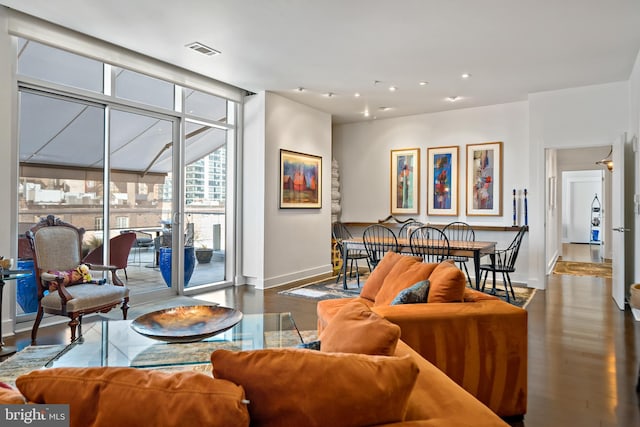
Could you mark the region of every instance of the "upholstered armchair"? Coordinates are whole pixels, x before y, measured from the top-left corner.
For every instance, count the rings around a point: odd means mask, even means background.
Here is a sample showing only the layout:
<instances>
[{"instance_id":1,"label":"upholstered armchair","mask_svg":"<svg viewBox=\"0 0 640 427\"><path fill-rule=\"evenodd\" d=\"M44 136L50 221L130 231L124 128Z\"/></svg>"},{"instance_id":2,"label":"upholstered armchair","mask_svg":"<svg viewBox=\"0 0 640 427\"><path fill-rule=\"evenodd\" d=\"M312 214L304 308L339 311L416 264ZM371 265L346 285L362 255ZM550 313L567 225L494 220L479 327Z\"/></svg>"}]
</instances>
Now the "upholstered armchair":
<instances>
[{"instance_id":1,"label":"upholstered armchair","mask_svg":"<svg viewBox=\"0 0 640 427\"><path fill-rule=\"evenodd\" d=\"M70 317L71 341L76 341L76 329L78 329L78 336L82 336L81 325L82 315L90 313L107 312L121 303L124 320L127 314L129 295L129 290L117 276L115 266L87 264L90 271L98 272L111 271L112 284L99 280L87 282L83 278L72 280L76 274L72 274L81 264L81 254L84 229L76 227L49 214L26 233L33 253L35 276L38 291L38 308L31 335L32 343L35 344L38 329L44 313L66 316Z\"/></svg>"}]
</instances>

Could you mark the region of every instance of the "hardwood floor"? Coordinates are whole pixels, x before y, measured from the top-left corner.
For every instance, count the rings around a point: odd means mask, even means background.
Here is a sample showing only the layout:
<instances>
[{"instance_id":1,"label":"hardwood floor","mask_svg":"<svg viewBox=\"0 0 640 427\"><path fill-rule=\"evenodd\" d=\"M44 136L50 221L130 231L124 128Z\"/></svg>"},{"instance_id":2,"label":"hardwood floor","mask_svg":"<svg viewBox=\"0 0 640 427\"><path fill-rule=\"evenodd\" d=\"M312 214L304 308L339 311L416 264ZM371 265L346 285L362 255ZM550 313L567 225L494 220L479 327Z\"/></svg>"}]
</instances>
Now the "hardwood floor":
<instances>
[{"instance_id":1,"label":"hardwood floor","mask_svg":"<svg viewBox=\"0 0 640 427\"><path fill-rule=\"evenodd\" d=\"M537 427L562 427L566 426L595 427L629 427L640 426L639 394L635 390L640 360L640 323L635 323L628 307L624 312L617 309L610 295L610 279L557 275L548 276L548 290L537 292L528 307L529 343L528 412L522 421L511 422L512 426ZM238 308L247 313L291 311L300 329L316 329L315 304L313 300L278 295L276 290L259 291L247 286L235 287L197 296L202 298ZM38 344L65 343L69 338L65 324L41 329ZM20 348L28 344L29 334L25 332L6 339L8 344L17 343Z\"/></svg>"}]
</instances>

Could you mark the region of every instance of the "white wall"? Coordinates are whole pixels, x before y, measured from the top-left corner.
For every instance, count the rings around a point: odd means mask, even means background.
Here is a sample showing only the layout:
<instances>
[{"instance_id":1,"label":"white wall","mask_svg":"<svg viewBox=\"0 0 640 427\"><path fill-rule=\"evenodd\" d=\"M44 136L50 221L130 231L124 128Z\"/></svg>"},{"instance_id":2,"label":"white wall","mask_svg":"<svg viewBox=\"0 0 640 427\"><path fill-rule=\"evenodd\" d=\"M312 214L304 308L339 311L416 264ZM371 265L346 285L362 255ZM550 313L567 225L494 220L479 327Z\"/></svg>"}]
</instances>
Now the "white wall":
<instances>
[{"instance_id":1,"label":"white wall","mask_svg":"<svg viewBox=\"0 0 640 427\"><path fill-rule=\"evenodd\" d=\"M254 101L250 101L249 110L245 117L245 156L244 185L245 215L243 253L248 259L243 262L243 273L247 282L259 288L267 288L331 272L331 123L330 115L271 93L263 93ZM279 209L280 148L322 157L322 209ZM261 126L264 130L264 139L256 129ZM255 244L249 231L257 236ZM253 154L253 150L264 154ZM259 159L262 155L263 159L261 165ZM249 208L256 212L246 212Z\"/></svg>"},{"instance_id":2,"label":"white wall","mask_svg":"<svg viewBox=\"0 0 640 427\"><path fill-rule=\"evenodd\" d=\"M16 131L16 118L14 112L17 96L14 81L15 63L14 65L15 48L8 34L8 18L5 9L0 7L0 59L0 97L0 148L2 155L0 155L0 197L0 207L0 256L16 258L15 236L16 226L17 186L16 182L17 170L17 160L16 146L12 143L15 139ZM15 309L15 282L10 280L4 288L2 311L2 330L5 335L13 332L13 320Z\"/></svg>"},{"instance_id":3,"label":"white wall","mask_svg":"<svg viewBox=\"0 0 640 427\"><path fill-rule=\"evenodd\" d=\"M526 101L430 114L426 114L334 126L333 150L340 167L342 202L341 222L375 222L386 217L390 212L390 149L420 148L420 214L415 217L425 222L446 223L457 219L476 225L512 226L512 189L516 189L520 194L525 187L531 191L528 185L528 175L529 163L523 153L527 152L528 132L528 106ZM498 217L466 216L465 206L466 144L503 141L503 215ZM460 150L459 169L459 215L455 217L426 216L427 191L426 186L426 161L427 147L458 146ZM516 233L482 231L477 233L476 240L498 241L498 247L507 247ZM527 282L527 241L526 237L517 262L517 270L512 278L514 282Z\"/></svg>"},{"instance_id":4,"label":"white wall","mask_svg":"<svg viewBox=\"0 0 640 427\"><path fill-rule=\"evenodd\" d=\"M242 247L242 253L240 261L240 274L246 278L260 278L264 261L264 220L265 166L265 93L262 92L245 98L242 157L243 188L242 193ZM236 283L255 283L243 278L237 278Z\"/></svg>"},{"instance_id":5,"label":"white wall","mask_svg":"<svg viewBox=\"0 0 640 427\"><path fill-rule=\"evenodd\" d=\"M640 52L639 52L634 65L629 81L629 135L629 139L635 138L637 146L640 135ZM636 249L640 244L640 208L637 202L635 208L635 222L634 226ZM635 182L635 195L640 194L640 173L636 173ZM640 151L636 146L635 159L636 171L640 171ZM635 260L634 265L640 265L640 250L635 250ZM640 282L640 268L635 270L634 279L635 283Z\"/></svg>"},{"instance_id":6,"label":"white wall","mask_svg":"<svg viewBox=\"0 0 640 427\"><path fill-rule=\"evenodd\" d=\"M594 195L598 197L597 205L600 209L598 216L601 220L604 208L602 191L603 183L603 177L602 170L586 170L584 171L562 171L562 241L568 243L590 243L590 237L592 213L591 207L594 202ZM597 228L599 235L598 240L603 241L602 228L602 222Z\"/></svg>"},{"instance_id":7,"label":"white wall","mask_svg":"<svg viewBox=\"0 0 640 427\"><path fill-rule=\"evenodd\" d=\"M548 148L545 152L545 169L547 172L547 177L545 189L545 194L546 238L546 273L550 274L557 258L561 253L561 248L559 236L559 218L561 214L561 210L558 196L561 178L558 169L558 157L557 150Z\"/></svg>"}]
</instances>

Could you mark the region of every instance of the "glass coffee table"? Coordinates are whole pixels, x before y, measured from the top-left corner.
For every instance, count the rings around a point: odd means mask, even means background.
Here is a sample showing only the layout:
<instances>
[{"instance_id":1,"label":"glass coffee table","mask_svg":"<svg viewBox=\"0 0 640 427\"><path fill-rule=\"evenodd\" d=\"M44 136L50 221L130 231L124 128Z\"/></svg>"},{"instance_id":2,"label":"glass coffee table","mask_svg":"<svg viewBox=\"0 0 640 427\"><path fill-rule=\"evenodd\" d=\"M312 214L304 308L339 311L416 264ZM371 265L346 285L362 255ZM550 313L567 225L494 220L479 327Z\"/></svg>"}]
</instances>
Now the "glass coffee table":
<instances>
[{"instance_id":1,"label":"glass coffee table","mask_svg":"<svg viewBox=\"0 0 640 427\"><path fill-rule=\"evenodd\" d=\"M139 334L131 328L131 320L105 320L94 323L84 331L82 338L69 345L46 364L45 368L60 367L87 367L110 366L149 368L203 364L210 364L210 354L217 349L225 349L234 351L272 348L293 347L304 341L290 313L268 313L266 314L245 314L240 322L229 330L195 343L169 343L149 338Z\"/></svg>"}]
</instances>

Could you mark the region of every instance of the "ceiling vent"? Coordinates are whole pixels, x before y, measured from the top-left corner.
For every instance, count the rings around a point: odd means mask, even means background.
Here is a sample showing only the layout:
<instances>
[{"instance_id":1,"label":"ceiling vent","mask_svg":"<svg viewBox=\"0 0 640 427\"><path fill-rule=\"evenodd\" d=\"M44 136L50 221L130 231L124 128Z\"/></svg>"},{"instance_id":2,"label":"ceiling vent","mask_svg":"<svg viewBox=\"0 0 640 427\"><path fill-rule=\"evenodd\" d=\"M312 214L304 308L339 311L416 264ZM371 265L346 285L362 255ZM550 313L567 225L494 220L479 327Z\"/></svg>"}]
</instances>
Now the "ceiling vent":
<instances>
[{"instance_id":1,"label":"ceiling vent","mask_svg":"<svg viewBox=\"0 0 640 427\"><path fill-rule=\"evenodd\" d=\"M207 46L199 42L194 42L189 44L185 46L195 51L208 56L212 56L220 54L221 52Z\"/></svg>"}]
</instances>

